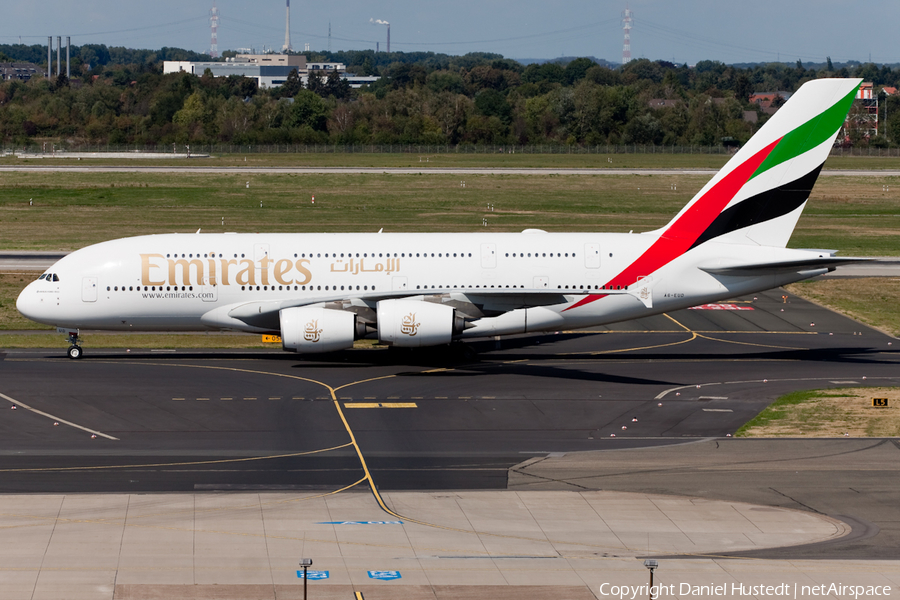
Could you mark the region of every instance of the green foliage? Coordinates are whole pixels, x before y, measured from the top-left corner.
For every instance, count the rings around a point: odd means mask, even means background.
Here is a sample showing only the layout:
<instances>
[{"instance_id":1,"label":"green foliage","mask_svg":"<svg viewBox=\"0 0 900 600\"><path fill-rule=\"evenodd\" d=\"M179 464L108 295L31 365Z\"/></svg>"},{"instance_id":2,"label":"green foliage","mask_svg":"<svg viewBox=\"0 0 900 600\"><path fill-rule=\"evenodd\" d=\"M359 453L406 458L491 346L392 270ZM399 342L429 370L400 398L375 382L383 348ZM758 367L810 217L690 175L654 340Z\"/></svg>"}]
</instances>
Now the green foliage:
<instances>
[{"instance_id":1,"label":"green foliage","mask_svg":"<svg viewBox=\"0 0 900 600\"><path fill-rule=\"evenodd\" d=\"M829 76L861 76L879 85L900 85L900 68L857 63L727 65L717 61L702 61L693 68L664 61L635 60L622 67L608 68L586 57L526 66L496 54L481 53L453 56L424 52L323 51L306 54L310 61L345 62L349 72L382 75L376 83L355 91L335 72L312 73L304 90L298 73L293 70L282 87L260 90L252 79L180 73L161 75L161 60L195 60L208 57L180 49L135 50L90 43L73 48L72 82L64 78L0 82L0 140L21 144L54 141L142 144L200 143L285 144L298 142L360 144L454 144L465 143L589 145L599 144L718 145L724 136L746 141L760 124L751 124L741 118L751 92L795 89L810 78ZM886 99L886 136L870 140L851 132L852 142L882 146L900 143L900 98ZM0 45L0 52L12 59L42 63L46 58L46 46ZM652 99L668 100L664 105L650 103ZM281 101L296 98L293 106Z\"/></svg>"},{"instance_id":2,"label":"green foliage","mask_svg":"<svg viewBox=\"0 0 900 600\"><path fill-rule=\"evenodd\" d=\"M291 107L288 125L295 128L300 128L307 127L314 131L325 131L328 113L328 107L320 96L309 90L302 90L294 97L294 101Z\"/></svg>"}]
</instances>

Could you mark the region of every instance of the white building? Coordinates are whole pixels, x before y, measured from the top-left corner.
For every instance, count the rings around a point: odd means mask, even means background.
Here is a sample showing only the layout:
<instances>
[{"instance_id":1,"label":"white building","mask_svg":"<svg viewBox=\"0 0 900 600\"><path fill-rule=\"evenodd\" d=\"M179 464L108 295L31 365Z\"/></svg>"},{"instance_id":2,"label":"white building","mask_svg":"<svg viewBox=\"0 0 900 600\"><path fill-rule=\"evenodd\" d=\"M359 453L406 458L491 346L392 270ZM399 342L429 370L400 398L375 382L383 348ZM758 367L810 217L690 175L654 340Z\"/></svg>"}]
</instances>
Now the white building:
<instances>
[{"instance_id":1,"label":"white building","mask_svg":"<svg viewBox=\"0 0 900 600\"><path fill-rule=\"evenodd\" d=\"M255 78L260 88L268 88L282 85L292 70L297 70L302 82L307 83L309 71L315 71L324 77L335 71L343 78L348 80L351 87L356 88L377 81L378 77L350 75L346 73L346 66L342 63L306 63L306 57L301 55L251 54L240 54L223 62L212 61L206 62L176 61L164 61L163 74L185 72L201 76L208 68L215 77L225 77L233 75Z\"/></svg>"}]
</instances>

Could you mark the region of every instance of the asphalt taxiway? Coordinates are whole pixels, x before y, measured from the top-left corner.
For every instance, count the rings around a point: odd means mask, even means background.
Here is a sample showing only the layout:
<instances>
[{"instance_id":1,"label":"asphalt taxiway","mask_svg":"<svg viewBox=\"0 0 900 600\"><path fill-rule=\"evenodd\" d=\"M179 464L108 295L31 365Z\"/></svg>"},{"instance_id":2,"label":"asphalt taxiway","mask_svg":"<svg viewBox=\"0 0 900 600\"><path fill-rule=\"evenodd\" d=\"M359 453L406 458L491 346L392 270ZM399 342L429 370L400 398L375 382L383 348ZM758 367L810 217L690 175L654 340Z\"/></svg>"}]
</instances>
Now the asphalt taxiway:
<instances>
[{"instance_id":1,"label":"asphalt taxiway","mask_svg":"<svg viewBox=\"0 0 900 600\"><path fill-rule=\"evenodd\" d=\"M462 362L444 352L354 351L310 358L275 352L114 351L91 348L87 337L85 360L71 362L58 350L7 350L0 362L1 398L18 409L0 412L0 469L19 469L0 479L0 492L159 491L338 485L360 473L360 451L380 486L387 489L504 489L509 468L528 456L673 444L687 439L728 436L780 394L799 389L853 385L895 385L900 379L894 339L820 307L773 291L731 302L595 329L480 343L478 361ZM103 467L92 471L55 472L57 468ZM359 448L347 444L354 435Z\"/></svg>"}]
</instances>

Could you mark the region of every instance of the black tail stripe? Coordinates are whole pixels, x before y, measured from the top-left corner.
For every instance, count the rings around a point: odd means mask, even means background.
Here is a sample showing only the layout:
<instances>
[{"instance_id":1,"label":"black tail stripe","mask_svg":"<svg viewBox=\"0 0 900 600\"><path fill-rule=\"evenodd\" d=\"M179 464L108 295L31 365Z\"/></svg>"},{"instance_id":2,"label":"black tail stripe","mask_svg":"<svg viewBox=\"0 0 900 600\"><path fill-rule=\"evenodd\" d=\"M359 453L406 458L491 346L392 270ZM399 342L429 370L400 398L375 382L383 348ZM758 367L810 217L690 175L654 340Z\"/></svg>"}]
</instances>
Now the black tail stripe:
<instances>
[{"instance_id":1,"label":"black tail stripe","mask_svg":"<svg viewBox=\"0 0 900 600\"><path fill-rule=\"evenodd\" d=\"M790 213L802 205L808 198L824 163L801 178L751 197L723 211L698 238L690 248L696 247L709 240L746 227L771 220Z\"/></svg>"}]
</instances>

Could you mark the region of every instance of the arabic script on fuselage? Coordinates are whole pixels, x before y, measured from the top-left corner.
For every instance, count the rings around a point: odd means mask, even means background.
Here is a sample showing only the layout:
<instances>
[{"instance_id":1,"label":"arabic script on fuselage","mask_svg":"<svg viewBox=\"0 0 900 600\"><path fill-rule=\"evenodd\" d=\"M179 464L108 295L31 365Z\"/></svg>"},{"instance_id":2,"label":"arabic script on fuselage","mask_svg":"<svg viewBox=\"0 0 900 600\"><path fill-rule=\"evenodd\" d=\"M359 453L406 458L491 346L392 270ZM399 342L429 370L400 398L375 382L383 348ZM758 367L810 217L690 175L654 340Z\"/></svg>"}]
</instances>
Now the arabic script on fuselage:
<instances>
[{"instance_id":1,"label":"arabic script on fuselage","mask_svg":"<svg viewBox=\"0 0 900 600\"><path fill-rule=\"evenodd\" d=\"M209 257L169 258L159 253L141 253L141 284L145 286L242 285L307 285L313 280L313 259L304 258L296 259L264 257L256 261L248 258L234 259ZM400 271L400 258L378 259L363 259L335 260L330 265L330 273L352 275L373 274L382 273L388 275Z\"/></svg>"}]
</instances>

